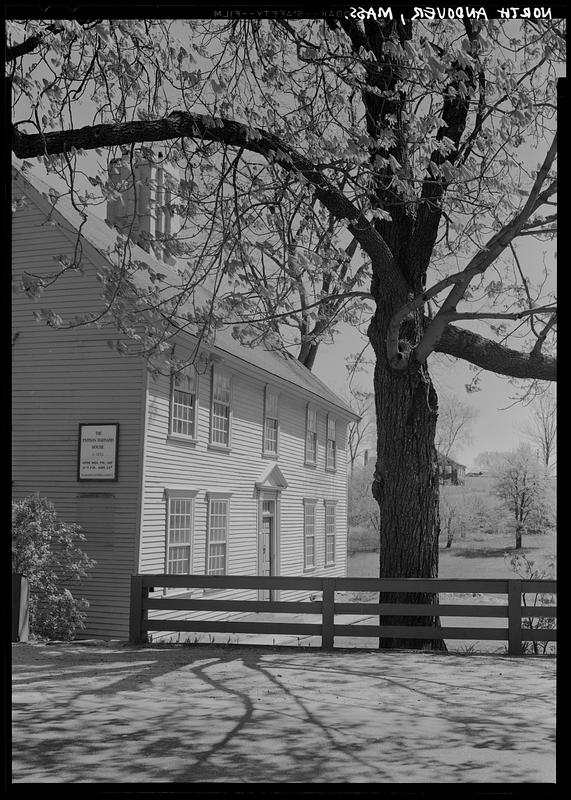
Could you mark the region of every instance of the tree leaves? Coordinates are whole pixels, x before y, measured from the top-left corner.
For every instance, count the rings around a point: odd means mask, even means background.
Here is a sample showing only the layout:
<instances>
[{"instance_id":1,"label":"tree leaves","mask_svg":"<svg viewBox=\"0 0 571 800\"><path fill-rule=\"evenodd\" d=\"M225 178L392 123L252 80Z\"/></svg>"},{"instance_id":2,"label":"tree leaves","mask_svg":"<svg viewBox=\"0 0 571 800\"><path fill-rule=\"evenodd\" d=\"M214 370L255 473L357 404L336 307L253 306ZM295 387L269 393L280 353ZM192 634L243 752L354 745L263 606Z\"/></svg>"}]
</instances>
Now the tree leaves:
<instances>
[{"instance_id":1,"label":"tree leaves","mask_svg":"<svg viewBox=\"0 0 571 800\"><path fill-rule=\"evenodd\" d=\"M473 27L469 38L462 20L413 25L410 38L387 37L378 52L364 39L352 41L342 26L319 20L241 22L234 24L211 20L105 20L91 26L65 20L60 35L43 40L36 51L37 63L23 59L13 73L13 84L19 87L14 113L23 130L48 130L95 121L127 122L135 118L153 123L175 109L193 109L222 131L221 115L246 125L251 144L262 142L264 129L282 142L270 151L269 159L219 144L174 140L168 144L168 160L178 165L187 186L169 207L185 216L186 232L178 251L200 252L204 276L226 274L228 279L259 291L261 315L268 317L269 297L260 287L267 287L277 313L298 293L298 306L320 298L322 292L346 291L364 282L367 271L355 265L347 271L341 255L347 244L348 219L333 219L316 203L308 177L281 168L292 166L290 147L300 153L371 218L389 230L401 205L413 219L423 210L422 191L430 186L447 186L440 202L443 221L431 263L444 265L482 245L489 233L519 205L518 191L528 190L518 167L517 145L524 135L540 143L550 119L554 75L546 59L559 47L555 31L546 26L532 28L517 22L527 46L512 51L506 25L493 20ZM457 148L445 116L454 98L463 97L470 103L466 131ZM85 179L105 200L119 197L105 175L89 168ZM383 122L372 135L367 129L364 97L376 98ZM340 314L350 315L350 302L321 307L321 315L307 310L304 320L321 321L327 307L333 324ZM64 157L45 157L46 168L72 179L71 169ZM384 69L402 69L394 86L378 80ZM395 209L373 199L380 186L391 193ZM28 21L23 27L23 36L43 30L44 23ZM74 184L72 193L82 203L98 202ZM322 265L328 260L342 276L338 285ZM97 153L104 159L118 154L99 146ZM392 108L397 97L405 97L398 113ZM329 252L327 242L334 238L337 252ZM80 165L84 156L77 152L72 163Z\"/></svg>"}]
</instances>

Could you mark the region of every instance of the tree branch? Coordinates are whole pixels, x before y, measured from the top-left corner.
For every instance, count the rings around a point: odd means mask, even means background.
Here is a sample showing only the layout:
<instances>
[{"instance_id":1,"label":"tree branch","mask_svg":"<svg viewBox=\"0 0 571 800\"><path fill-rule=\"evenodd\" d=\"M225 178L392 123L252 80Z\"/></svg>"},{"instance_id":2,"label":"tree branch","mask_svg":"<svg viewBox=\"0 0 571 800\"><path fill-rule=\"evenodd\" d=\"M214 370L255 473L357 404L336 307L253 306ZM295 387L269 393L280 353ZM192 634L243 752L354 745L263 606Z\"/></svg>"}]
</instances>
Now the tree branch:
<instances>
[{"instance_id":1,"label":"tree branch","mask_svg":"<svg viewBox=\"0 0 571 800\"><path fill-rule=\"evenodd\" d=\"M555 213L542 218L542 217L531 220L523 226L523 230L536 227L547 224L557 221L557 213Z\"/></svg>"},{"instance_id":2,"label":"tree branch","mask_svg":"<svg viewBox=\"0 0 571 800\"><path fill-rule=\"evenodd\" d=\"M291 309L287 311L279 313L272 313L268 315L255 318L250 316L243 320L234 318L228 319L216 320L221 324L226 325L235 324L233 325L264 322L297 315L312 308L316 308L335 299L346 300L353 298L374 299L369 292L351 291L343 293L329 295L311 303L303 304L299 309ZM315 328L311 333L316 335Z\"/></svg>"},{"instance_id":3,"label":"tree branch","mask_svg":"<svg viewBox=\"0 0 571 800\"><path fill-rule=\"evenodd\" d=\"M429 264L429 255L433 250L437 238L443 212L443 200L450 182L440 170L445 163L456 165L460 159L461 140L465 133L472 100L462 91L458 91L463 81L475 91L479 86L479 98L475 126L481 125L485 104L485 79L481 65L476 73L478 62L477 50L474 45L480 24L465 20L464 25L470 44L470 54L474 65L461 65L456 61L451 64L448 84L443 92L443 102L439 115L443 123L439 128L436 134L437 145L431 154L427 170L423 179L416 220L410 241L407 261L414 266L409 275L423 283ZM449 152L445 154L439 146L446 137L451 143ZM432 41L431 46L442 60L445 52Z\"/></svg>"},{"instance_id":4,"label":"tree branch","mask_svg":"<svg viewBox=\"0 0 571 800\"><path fill-rule=\"evenodd\" d=\"M393 256L384 239L358 208L308 159L301 155L277 136L228 119L177 111L160 120L88 126L80 129L38 134L24 134L13 127L13 153L20 158L38 157L51 154L61 154L73 150L86 150L126 144L168 140L185 137L223 143L257 153L309 182L320 202L339 220L345 221L348 229L372 260L373 266L393 290L402 290L405 282L393 263Z\"/></svg>"},{"instance_id":5,"label":"tree branch","mask_svg":"<svg viewBox=\"0 0 571 800\"><path fill-rule=\"evenodd\" d=\"M548 235L552 236L557 234L558 230L555 226L551 228L533 230L529 229L521 231L517 236L519 237L526 236L533 236Z\"/></svg>"},{"instance_id":6,"label":"tree branch","mask_svg":"<svg viewBox=\"0 0 571 800\"><path fill-rule=\"evenodd\" d=\"M455 281L452 289L425 332L419 344L414 351L416 360L422 364L434 349L448 322L446 314L451 311L455 312L457 303L463 298L466 289L473 278L485 271L520 232L532 213L550 196L556 192L557 186L556 181L552 181L546 189L541 191L557 155L557 136L555 135L545 159L541 166L525 203L520 211L496 234L488 242L471 260L463 272L465 278ZM401 358L397 362L400 369L406 368L406 360ZM390 359L395 359L395 353L391 351L387 353Z\"/></svg>"},{"instance_id":7,"label":"tree branch","mask_svg":"<svg viewBox=\"0 0 571 800\"><path fill-rule=\"evenodd\" d=\"M539 335L537 340L531 352L532 356L536 356L540 355L541 351L547 335L549 331L555 324L557 320L557 313L554 313L548 321Z\"/></svg>"},{"instance_id":8,"label":"tree branch","mask_svg":"<svg viewBox=\"0 0 571 800\"><path fill-rule=\"evenodd\" d=\"M386 344L389 360L394 359L390 362L396 364L400 359L398 345L400 327L403 321L410 315L433 297L449 286L460 282L465 276L464 271L460 271L445 278L412 299L398 310L393 316L388 326Z\"/></svg>"},{"instance_id":9,"label":"tree branch","mask_svg":"<svg viewBox=\"0 0 571 800\"><path fill-rule=\"evenodd\" d=\"M488 319L504 319L517 320L534 314L547 313L556 313L553 305L527 309L520 312L507 312L503 313L485 312L446 312L442 317L450 321L461 320Z\"/></svg>"},{"instance_id":10,"label":"tree branch","mask_svg":"<svg viewBox=\"0 0 571 800\"><path fill-rule=\"evenodd\" d=\"M531 353L524 353L508 348L471 331L458 328L452 325L448 325L433 350L465 360L483 369L515 378L556 381L556 358L538 352L535 347ZM425 325L430 321L425 320Z\"/></svg>"},{"instance_id":11,"label":"tree branch","mask_svg":"<svg viewBox=\"0 0 571 800\"><path fill-rule=\"evenodd\" d=\"M20 43L15 45L6 47L5 58L6 63L10 63L20 57L34 51L41 43L45 37L46 33L58 33L62 31L62 27L56 24L47 25L45 30L32 36Z\"/></svg>"}]
</instances>

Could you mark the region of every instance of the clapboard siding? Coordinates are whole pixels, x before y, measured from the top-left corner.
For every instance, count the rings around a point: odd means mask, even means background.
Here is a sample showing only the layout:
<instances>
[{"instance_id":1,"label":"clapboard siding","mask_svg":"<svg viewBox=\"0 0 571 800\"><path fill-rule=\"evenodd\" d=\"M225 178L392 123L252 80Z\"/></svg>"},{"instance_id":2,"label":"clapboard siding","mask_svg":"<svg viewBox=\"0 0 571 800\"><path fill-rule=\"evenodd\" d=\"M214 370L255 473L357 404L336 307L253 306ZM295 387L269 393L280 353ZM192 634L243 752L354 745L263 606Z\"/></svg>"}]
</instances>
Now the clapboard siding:
<instances>
[{"instance_id":1,"label":"clapboard siding","mask_svg":"<svg viewBox=\"0 0 571 800\"><path fill-rule=\"evenodd\" d=\"M192 572L204 575L206 563L207 491L230 492L230 530L228 550L228 574L258 574L258 494L255 486L274 459L262 458L263 402L266 383L236 369L230 360L218 364L232 373L232 419L231 452L221 452L209 449L210 379L208 372L199 378L199 398L196 443L168 437L170 383L163 377L149 382L148 392L140 570L143 574L165 571L166 523L166 502L164 491L167 486L184 486L197 491L194 506L194 532L192 552ZM318 458L316 467L304 466L306 401L294 393L273 385L279 394L280 431L277 463L288 484L280 496L280 524L279 571L281 575L304 575L303 498L314 497L317 501L316 530L316 570L312 574L341 577L346 571L347 516L345 422L337 417L338 466L335 474L325 470L326 411L318 409ZM325 567L325 517L324 500L336 500L336 563ZM295 599L305 597L303 592L283 591L282 599ZM183 618L185 612L173 612L172 618ZM212 611L206 618L220 618L220 614Z\"/></svg>"},{"instance_id":2,"label":"clapboard siding","mask_svg":"<svg viewBox=\"0 0 571 800\"><path fill-rule=\"evenodd\" d=\"M51 499L63 520L82 524L87 539L83 548L98 562L89 579L81 583L78 593L90 600L87 635L126 637L128 630L130 576L136 569L137 534L145 369L141 361L122 357L107 346L107 339L117 335L113 330L82 327L69 331L53 329L35 322L33 310L51 308L67 320L78 314L101 308L100 286L94 276L93 264L84 257L84 273L74 272L62 276L35 301L20 292L13 297L13 332L19 334L13 347L12 397L13 459L13 496L20 497L36 492ZM12 233L13 274L16 279L25 271L44 276L57 269L55 257L73 252L73 244L60 228L46 224L46 211L29 199L27 206L14 214ZM119 422L119 479L115 482L77 482L78 431L80 423Z\"/></svg>"},{"instance_id":3,"label":"clapboard siding","mask_svg":"<svg viewBox=\"0 0 571 800\"><path fill-rule=\"evenodd\" d=\"M82 524L87 535L86 551L99 562L91 577L81 585L81 593L91 601L88 634L123 637L127 635L130 577L134 572L159 573L166 571L166 488L183 485L196 490L191 571L204 575L206 566L207 491L230 493L228 573L258 575L258 492L256 487L275 459L288 485L280 494L278 572L282 575L303 575L303 498L317 500L315 575L336 576L345 575L347 529L345 423L347 410L337 417L338 468L334 474L325 470L326 413L336 402L329 390L295 369L284 373L283 363L276 361L276 376L270 374L267 353L257 366L255 355L237 354L232 345L220 346L214 355L223 357L221 365L232 373L232 439L230 453L209 449L210 373L200 377L197 442L193 443L168 437L170 381L165 377L147 378L144 362L122 357L106 343L119 337L113 328L77 327L70 331L55 330L34 321L33 310L51 307L67 323L79 314L102 310L101 287L95 276L105 260L107 230L102 222L85 228L82 270L67 271L35 301L18 292L13 301L14 359L13 463L14 493L19 497L37 490L51 499L62 518ZM14 215L13 232L14 277L26 272L42 276L58 270L58 257L72 254L78 239L73 222L53 214L56 225L48 224L49 202L18 177L15 196L24 188L32 199ZM78 423L119 422L119 478L117 482L77 482ZM280 445L277 459L262 457L264 390L267 382L278 392L280 409ZM311 397L318 412L319 454L316 468L304 465L306 404ZM337 501L336 564L325 565L324 499ZM225 590L220 597L252 597L256 591ZM282 599L301 599L303 592L283 591ZM211 611L212 620L226 615Z\"/></svg>"}]
</instances>

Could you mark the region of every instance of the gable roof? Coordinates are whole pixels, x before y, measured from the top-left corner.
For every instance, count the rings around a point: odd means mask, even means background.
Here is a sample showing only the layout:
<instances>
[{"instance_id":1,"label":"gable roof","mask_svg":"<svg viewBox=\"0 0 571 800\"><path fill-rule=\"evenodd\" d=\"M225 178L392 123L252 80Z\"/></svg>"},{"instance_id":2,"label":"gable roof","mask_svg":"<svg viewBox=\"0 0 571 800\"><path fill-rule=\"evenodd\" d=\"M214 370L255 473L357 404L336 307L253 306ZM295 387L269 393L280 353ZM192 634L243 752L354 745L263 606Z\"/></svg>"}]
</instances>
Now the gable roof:
<instances>
[{"instance_id":1,"label":"gable roof","mask_svg":"<svg viewBox=\"0 0 571 800\"><path fill-rule=\"evenodd\" d=\"M437 451L437 459L440 465L448 465L462 468L466 469L465 465L461 464L448 456L446 456L439 451Z\"/></svg>"},{"instance_id":2,"label":"gable roof","mask_svg":"<svg viewBox=\"0 0 571 800\"><path fill-rule=\"evenodd\" d=\"M13 166L12 173L16 186L44 211L50 214L59 229L74 241L80 231L85 254L95 266L103 260L109 262L109 253L120 233L94 214L88 212L85 219L73 205L67 195L60 196L55 204L52 199L55 190L30 168L25 173ZM292 355L279 351L268 350L261 346L249 347L240 343L232 336L230 328L226 326L216 330L214 343L209 347L264 372L285 382L305 395L309 394L330 406L347 418L358 420L359 416L324 383ZM152 271L166 274L170 271L174 278L174 273L169 265L157 259L138 245L131 243L132 258L147 264ZM201 301L207 303L208 297L206 290L202 289ZM187 332L184 336L193 337Z\"/></svg>"}]
</instances>

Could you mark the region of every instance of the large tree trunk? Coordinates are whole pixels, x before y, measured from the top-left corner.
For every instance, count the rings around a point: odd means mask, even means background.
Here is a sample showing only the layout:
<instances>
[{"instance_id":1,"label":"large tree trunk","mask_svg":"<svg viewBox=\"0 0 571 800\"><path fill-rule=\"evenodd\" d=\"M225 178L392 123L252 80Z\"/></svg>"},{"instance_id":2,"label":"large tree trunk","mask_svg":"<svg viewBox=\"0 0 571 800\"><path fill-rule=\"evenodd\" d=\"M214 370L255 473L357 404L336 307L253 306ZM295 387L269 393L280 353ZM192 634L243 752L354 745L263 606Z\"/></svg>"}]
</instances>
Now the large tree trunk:
<instances>
[{"instance_id":1,"label":"large tree trunk","mask_svg":"<svg viewBox=\"0 0 571 800\"><path fill-rule=\"evenodd\" d=\"M436 453L434 442L437 414L437 396L426 367L411 360L406 372L397 372L389 365L385 349L385 330L395 305L385 298L377 303L377 311L369 329L369 336L376 355L374 382L378 436L376 468L372 490L380 510L380 578L422 577L438 577L439 489ZM441 639L397 639L389 636L380 640L380 648L447 649ZM397 626L440 626L438 617L412 616L382 616L380 625ZM433 594L380 594L380 602L430 603L438 596ZM414 337L416 328L421 323L418 317L405 325L407 339Z\"/></svg>"}]
</instances>

